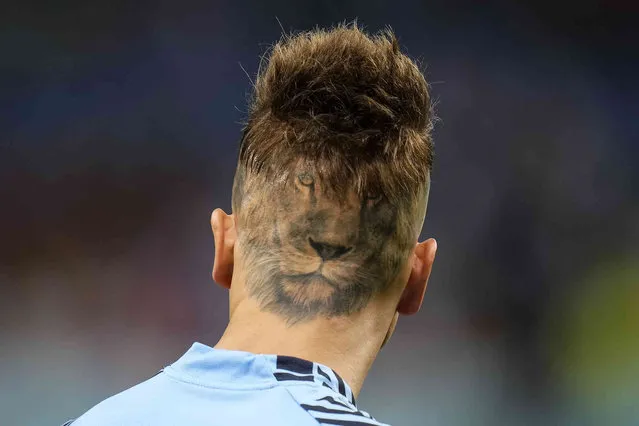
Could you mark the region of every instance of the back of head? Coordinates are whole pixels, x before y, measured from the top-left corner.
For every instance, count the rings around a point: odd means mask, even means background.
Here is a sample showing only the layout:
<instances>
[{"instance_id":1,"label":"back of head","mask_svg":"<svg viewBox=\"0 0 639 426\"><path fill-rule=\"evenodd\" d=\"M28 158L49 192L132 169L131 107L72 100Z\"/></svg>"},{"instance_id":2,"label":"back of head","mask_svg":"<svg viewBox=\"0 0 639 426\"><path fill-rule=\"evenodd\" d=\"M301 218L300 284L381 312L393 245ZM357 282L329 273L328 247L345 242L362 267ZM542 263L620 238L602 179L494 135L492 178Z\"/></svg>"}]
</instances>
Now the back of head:
<instances>
[{"instance_id":1,"label":"back of head","mask_svg":"<svg viewBox=\"0 0 639 426\"><path fill-rule=\"evenodd\" d=\"M241 146L233 194L233 210L237 219L238 241L248 291L265 309L283 315L290 323L322 316L348 315L364 307L372 296L388 289L407 259L419 233L424 216L433 156L431 137L432 115L428 86L418 67L400 51L396 37L389 31L371 37L352 24L325 31L319 30L286 37L273 47L260 69Z\"/></svg>"}]
</instances>

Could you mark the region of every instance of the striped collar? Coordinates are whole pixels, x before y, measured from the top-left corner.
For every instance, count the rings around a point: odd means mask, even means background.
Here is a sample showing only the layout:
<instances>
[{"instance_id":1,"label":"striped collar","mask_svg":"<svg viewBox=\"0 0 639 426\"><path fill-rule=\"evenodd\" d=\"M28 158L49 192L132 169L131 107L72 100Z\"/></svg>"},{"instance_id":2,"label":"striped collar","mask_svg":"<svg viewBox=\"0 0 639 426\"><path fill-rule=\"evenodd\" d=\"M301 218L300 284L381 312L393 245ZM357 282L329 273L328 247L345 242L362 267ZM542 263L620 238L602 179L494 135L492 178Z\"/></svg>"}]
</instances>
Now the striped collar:
<instances>
[{"instance_id":1,"label":"striped collar","mask_svg":"<svg viewBox=\"0 0 639 426\"><path fill-rule=\"evenodd\" d=\"M330 389L344 398L346 402L356 406L355 398L349 385L333 370L325 365L290 356L257 354L247 352L217 349L196 342L183 356L174 363L164 369L167 374L202 386L213 387L218 387L222 386L237 389L253 389L270 387L279 382L281 385L312 384Z\"/></svg>"},{"instance_id":2,"label":"striped collar","mask_svg":"<svg viewBox=\"0 0 639 426\"><path fill-rule=\"evenodd\" d=\"M350 403L356 406L355 398L351 389L348 385L335 371L328 367L321 364L294 357L278 355L276 358L276 368L273 374L278 381L303 381L314 382L331 389L345 397Z\"/></svg>"}]
</instances>

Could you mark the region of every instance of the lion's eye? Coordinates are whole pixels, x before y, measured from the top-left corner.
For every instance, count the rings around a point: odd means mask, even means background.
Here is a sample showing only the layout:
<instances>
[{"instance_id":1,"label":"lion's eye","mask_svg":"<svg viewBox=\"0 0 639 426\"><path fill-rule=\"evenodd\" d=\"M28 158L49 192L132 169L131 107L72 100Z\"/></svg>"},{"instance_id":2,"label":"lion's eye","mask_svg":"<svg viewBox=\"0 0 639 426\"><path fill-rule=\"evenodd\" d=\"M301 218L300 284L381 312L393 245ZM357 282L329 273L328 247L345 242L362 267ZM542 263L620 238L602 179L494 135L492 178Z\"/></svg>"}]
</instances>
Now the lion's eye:
<instances>
[{"instance_id":1,"label":"lion's eye","mask_svg":"<svg viewBox=\"0 0 639 426\"><path fill-rule=\"evenodd\" d=\"M370 193L365 196L365 201L367 205L372 207L373 206L377 205L382 199L383 198L382 194L378 194Z\"/></svg>"},{"instance_id":2,"label":"lion's eye","mask_svg":"<svg viewBox=\"0 0 639 426\"><path fill-rule=\"evenodd\" d=\"M308 173L303 173L299 175L298 174L298 179L301 184L305 186L310 186L314 184L314 180L312 176Z\"/></svg>"}]
</instances>

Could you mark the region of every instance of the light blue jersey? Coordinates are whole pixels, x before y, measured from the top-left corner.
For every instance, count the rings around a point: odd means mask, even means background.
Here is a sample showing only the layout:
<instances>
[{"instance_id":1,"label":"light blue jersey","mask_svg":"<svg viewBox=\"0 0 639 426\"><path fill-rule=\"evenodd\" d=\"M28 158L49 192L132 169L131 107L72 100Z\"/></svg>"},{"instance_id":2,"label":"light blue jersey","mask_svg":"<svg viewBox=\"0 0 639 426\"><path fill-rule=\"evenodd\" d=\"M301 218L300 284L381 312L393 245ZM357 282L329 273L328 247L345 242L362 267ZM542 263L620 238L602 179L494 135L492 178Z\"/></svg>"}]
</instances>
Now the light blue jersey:
<instances>
[{"instance_id":1,"label":"light blue jersey","mask_svg":"<svg viewBox=\"0 0 639 426\"><path fill-rule=\"evenodd\" d=\"M351 389L332 369L319 364L293 357L272 355L258 355L245 352L214 349L196 342L180 359L150 379L102 402L77 419L66 424L74 426L239 426L252 425L275 426L308 426L327 425L361 426L382 425L365 412L358 409Z\"/></svg>"}]
</instances>

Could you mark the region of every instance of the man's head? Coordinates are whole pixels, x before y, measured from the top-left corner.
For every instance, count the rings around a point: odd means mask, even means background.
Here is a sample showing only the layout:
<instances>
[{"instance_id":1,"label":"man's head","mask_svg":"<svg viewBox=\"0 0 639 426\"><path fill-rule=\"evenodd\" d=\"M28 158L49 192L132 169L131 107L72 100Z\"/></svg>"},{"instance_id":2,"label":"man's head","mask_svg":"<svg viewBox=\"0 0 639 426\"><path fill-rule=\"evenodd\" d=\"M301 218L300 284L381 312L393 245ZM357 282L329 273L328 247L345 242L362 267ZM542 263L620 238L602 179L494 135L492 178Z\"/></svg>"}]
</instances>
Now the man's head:
<instances>
[{"instance_id":1,"label":"man's head","mask_svg":"<svg viewBox=\"0 0 639 426\"><path fill-rule=\"evenodd\" d=\"M279 314L291 324L316 318L350 315L364 308L374 298L389 293L401 295L396 309L404 314L419 310L436 245L432 240L416 245L425 215L433 156L431 137L432 113L427 83L416 65L400 51L397 40L390 31L372 38L353 26L342 26L330 31L315 31L286 38L274 46L259 73L247 123L242 140L233 191L233 217L216 210L212 219L216 236L216 263L213 277L223 285L230 286L234 266L241 269L246 294L258 302L262 309Z\"/></svg>"}]
</instances>

